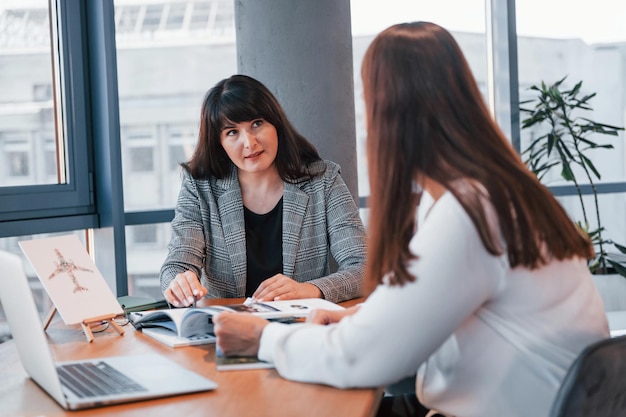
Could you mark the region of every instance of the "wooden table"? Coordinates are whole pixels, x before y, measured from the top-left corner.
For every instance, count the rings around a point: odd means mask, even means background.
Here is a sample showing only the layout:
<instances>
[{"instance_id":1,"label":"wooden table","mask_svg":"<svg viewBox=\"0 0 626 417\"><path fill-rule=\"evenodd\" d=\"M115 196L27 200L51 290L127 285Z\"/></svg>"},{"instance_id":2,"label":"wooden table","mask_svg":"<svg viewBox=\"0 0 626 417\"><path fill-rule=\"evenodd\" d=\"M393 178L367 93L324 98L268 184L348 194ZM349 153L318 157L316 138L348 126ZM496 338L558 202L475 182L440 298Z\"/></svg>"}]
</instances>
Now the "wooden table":
<instances>
[{"instance_id":1,"label":"wooden table","mask_svg":"<svg viewBox=\"0 0 626 417\"><path fill-rule=\"evenodd\" d=\"M13 340L0 345L0 416L22 416L26 417L45 416L105 416L128 417L132 416L151 417L155 416L252 417L360 416L374 416L377 409L382 390L374 389L341 390L322 385L293 382L284 379L274 370L267 369L217 372L215 368L215 344L176 348L170 348L138 332L130 325L125 326L126 333L121 336L111 329L95 334L95 341L87 343L80 326L67 326L57 317L47 329L48 340L56 361L80 359L104 356L160 353L183 366L217 382L218 388L214 391L80 411L65 411L28 377L21 364ZM221 304L242 302L243 299L202 301L202 304ZM350 306L361 300L354 300L341 305Z\"/></svg>"}]
</instances>

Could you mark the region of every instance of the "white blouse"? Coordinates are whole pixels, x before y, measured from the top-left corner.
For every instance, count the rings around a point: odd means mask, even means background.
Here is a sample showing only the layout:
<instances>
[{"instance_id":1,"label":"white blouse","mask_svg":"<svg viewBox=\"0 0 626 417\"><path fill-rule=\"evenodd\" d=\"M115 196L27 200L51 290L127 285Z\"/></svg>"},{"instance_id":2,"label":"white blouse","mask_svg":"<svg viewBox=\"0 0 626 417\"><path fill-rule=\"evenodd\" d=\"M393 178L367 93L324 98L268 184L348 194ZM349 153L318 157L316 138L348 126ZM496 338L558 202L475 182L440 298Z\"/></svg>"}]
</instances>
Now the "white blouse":
<instances>
[{"instance_id":1,"label":"white blouse","mask_svg":"<svg viewBox=\"0 0 626 417\"><path fill-rule=\"evenodd\" d=\"M357 312L336 324L326 326L306 324L292 325L273 323L266 327L261 338L259 358L274 363L278 372L287 379L346 387L385 386L417 372L416 391L419 399L426 406L447 415L467 417L506 417L547 416L558 388L570 364L585 346L610 334L602 303L583 259L556 261L538 269L510 268L506 255L495 257L487 252L470 218L452 194L447 192L436 202L425 192L417 214L419 227L409 246L420 257L409 264L409 271L417 280L402 287L381 284Z\"/></svg>"}]
</instances>

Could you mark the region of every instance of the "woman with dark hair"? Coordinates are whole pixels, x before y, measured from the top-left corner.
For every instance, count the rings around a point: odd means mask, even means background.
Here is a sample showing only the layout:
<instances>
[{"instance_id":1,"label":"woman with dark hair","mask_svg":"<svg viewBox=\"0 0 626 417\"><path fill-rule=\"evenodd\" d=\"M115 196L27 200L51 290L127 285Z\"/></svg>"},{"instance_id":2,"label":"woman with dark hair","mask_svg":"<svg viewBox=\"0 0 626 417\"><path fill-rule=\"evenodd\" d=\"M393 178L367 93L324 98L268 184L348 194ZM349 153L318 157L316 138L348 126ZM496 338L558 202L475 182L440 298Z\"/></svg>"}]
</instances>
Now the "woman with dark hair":
<instances>
[{"instance_id":1,"label":"woman with dark hair","mask_svg":"<svg viewBox=\"0 0 626 417\"><path fill-rule=\"evenodd\" d=\"M263 84L249 76L235 75L221 81L208 91L202 105L198 144L190 161L183 165L183 180L172 225L172 236L160 275L161 287L166 300L176 306L188 306L199 297L251 297L260 301L302 298L324 298L336 303L362 295L365 249L365 232L354 200L342 179L338 165L321 159L316 149L291 125L277 100ZM338 271L330 273L330 254L338 263Z\"/></svg>"},{"instance_id":2,"label":"woman with dark hair","mask_svg":"<svg viewBox=\"0 0 626 417\"><path fill-rule=\"evenodd\" d=\"M392 26L376 37L365 54L362 70L367 123L367 146L371 189L366 272L368 299L358 307L340 312L317 311L307 324L289 325L268 322L250 315L224 313L215 318L217 345L227 354L255 355L274 364L281 375L291 379L343 387L386 386L416 373L416 394L384 397L378 415L419 416L435 412L448 416L479 417L547 416L558 388L570 364L585 346L609 335L606 314L585 262L593 253L592 246L553 197L521 161L490 116L466 60L451 34L433 23L418 22Z\"/></svg>"}]
</instances>

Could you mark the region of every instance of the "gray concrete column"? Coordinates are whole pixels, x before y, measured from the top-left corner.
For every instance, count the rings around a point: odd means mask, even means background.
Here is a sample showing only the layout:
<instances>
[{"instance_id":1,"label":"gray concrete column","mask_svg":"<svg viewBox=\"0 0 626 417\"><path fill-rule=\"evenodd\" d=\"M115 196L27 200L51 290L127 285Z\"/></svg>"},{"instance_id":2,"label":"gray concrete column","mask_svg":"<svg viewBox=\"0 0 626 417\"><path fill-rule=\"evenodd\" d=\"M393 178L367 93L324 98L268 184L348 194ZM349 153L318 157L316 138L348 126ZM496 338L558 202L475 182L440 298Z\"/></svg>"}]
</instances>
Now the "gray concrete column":
<instances>
[{"instance_id":1,"label":"gray concrete column","mask_svg":"<svg viewBox=\"0 0 626 417\"><path fill-rule=\"evenodd\" d=\"M350 7L350 0L235 0L236 41L239 73L251 76L264 83L277 97L294 126L317 147L322 157L341 164L343 177L357 202L358 194L352 46Z\"/></svg>"}]
</instances>

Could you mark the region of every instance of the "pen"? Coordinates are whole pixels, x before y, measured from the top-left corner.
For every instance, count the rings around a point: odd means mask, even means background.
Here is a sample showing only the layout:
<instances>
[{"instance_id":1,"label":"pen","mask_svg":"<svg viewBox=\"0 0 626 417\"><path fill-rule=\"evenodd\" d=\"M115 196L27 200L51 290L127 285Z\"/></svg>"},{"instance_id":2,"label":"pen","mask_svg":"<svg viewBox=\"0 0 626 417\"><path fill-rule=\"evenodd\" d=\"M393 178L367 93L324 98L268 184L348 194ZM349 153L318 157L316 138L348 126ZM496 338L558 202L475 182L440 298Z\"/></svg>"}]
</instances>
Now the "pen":
<instances>
[{"instance_id":1,"label":"pen","mask_svg":"<svg viewBox=\"0 0 626 417\"><path fill-rule=\"evenodd\" d=\"M193 297L192 308L196 308L196 295L193 295Z\"/></svg>"}]
</instances>

